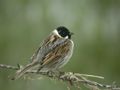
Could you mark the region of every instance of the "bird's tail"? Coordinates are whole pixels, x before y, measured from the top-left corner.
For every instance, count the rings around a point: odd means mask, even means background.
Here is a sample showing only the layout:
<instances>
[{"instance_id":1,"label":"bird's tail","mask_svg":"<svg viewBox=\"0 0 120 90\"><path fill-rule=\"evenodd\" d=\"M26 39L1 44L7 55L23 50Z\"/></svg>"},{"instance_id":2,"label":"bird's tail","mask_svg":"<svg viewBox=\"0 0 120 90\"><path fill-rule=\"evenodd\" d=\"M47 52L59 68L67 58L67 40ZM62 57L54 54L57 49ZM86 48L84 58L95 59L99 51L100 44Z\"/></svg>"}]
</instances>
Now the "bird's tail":
<instances>
[{"instance_id":1,"label":"bird's tail","mask_svg":"<svg viewBox=\"0 0 120 90\"><path fill-rule=\"evenodd\" d=\"M17 71L15 75L12 79L13 80L15 80L23 76L26 72L26 71L31 69L39 63L34 63L36 62L32 63L31 63L27 65L22 69Z\"/></svg>"}]
</instances>

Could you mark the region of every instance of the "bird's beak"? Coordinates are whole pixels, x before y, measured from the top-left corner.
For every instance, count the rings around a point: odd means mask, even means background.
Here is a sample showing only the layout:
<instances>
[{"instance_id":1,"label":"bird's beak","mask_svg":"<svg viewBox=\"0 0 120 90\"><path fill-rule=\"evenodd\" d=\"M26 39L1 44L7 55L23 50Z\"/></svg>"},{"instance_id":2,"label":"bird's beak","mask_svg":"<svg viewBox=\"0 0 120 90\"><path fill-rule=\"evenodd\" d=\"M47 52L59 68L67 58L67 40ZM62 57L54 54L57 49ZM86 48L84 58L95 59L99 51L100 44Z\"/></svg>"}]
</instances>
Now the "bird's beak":
<instances>
[{"instance_id":1,"label":"bird's beak","mask_svg":"<svg viewBox=\"0 0 120 90\"><path fill-rule=\"evenodd\" d=\"M74 35L74 33L72 32L70 32L70 35Z\"/></svg>"}]
</instances>

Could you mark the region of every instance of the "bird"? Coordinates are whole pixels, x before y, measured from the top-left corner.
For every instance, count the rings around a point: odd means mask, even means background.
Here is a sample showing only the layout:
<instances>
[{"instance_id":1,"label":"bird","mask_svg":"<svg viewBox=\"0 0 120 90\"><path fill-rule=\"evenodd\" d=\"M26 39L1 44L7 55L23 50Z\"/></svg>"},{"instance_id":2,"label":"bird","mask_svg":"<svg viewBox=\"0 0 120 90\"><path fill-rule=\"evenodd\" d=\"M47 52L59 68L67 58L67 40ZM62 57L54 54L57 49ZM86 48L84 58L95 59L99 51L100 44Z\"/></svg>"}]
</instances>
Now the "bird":
<instances>
[{"instance_id":1,"label":"bird","mask_svg":"<svg viewBox=\"0 0 120 90\"><path fill-rule=\"evenodd\" d=\"M71 38L71 36L74 34L68 30L70 29L68 29L64 26L60 26L58 27L51 32L42 42L40 46L36 51L31 58L31 62L30 63L26 65L21 69L16 72L14 77L11 79L14 80L19 79L21 77L29 70L31 70L35 68L38 72L41 71L47 72L49 71L53 71L57 70L61 68L68 63L68 62L72 56L74 47L74 44Z\"/></svg>"}]
</instances>

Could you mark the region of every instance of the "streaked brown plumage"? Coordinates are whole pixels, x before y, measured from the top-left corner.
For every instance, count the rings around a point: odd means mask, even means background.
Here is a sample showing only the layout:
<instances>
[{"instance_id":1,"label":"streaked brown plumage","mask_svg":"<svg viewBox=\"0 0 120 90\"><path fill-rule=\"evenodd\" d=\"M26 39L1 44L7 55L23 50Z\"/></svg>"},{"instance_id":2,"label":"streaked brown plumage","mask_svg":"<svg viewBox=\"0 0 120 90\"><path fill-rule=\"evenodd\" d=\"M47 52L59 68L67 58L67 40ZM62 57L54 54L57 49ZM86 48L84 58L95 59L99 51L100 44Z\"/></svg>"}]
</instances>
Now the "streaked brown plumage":
<instances>
[{"instance_id":1,"label":"streaked brown plumage","mask_svg":"<svg viewBox=\"0 0 120 90\"><path fill-rule=\"evenodd\" d=\"M27 65L22 69L17 71L15 77L11 78L14 80L19 78L25 74L27 70L30 70L35 68L35 69L39 71L39 70L44 71L55 70L60 68L66 64L69 60L71 58L74 45L72 40L70 39L71 37L70 33L68 30L66 34L66 31L67 29L65 27L61 27L57 29L59 29L59 30L54 30L42 43L40 48L38 48L38 49L34 54L31 59L31 63ZM65 30L65 32L61 31L60 33L60 29L63 30ZM61 32L62 34L62 35L61 37Z\"/></svg>"}]
</instances>

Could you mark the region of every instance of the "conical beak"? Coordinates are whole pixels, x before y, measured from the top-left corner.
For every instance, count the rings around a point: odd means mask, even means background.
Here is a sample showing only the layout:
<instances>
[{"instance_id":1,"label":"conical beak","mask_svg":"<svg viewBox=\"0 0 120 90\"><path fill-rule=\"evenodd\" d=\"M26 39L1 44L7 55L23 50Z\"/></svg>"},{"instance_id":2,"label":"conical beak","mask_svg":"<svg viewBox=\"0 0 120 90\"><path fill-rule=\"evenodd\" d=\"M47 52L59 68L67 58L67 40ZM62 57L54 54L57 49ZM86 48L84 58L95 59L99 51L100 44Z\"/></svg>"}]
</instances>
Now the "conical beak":
<instances>
[{"instance_id":1,"label":"conical beak","mask_svg":"<svg viewBox=\"0 0 120 90\"><path fill-rule=\"evenodd\" d=\"M70 32L71 37L73 35L75 34L72 32Z\"/></svg>"}]
</instances>

